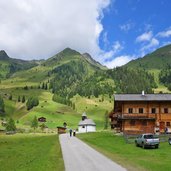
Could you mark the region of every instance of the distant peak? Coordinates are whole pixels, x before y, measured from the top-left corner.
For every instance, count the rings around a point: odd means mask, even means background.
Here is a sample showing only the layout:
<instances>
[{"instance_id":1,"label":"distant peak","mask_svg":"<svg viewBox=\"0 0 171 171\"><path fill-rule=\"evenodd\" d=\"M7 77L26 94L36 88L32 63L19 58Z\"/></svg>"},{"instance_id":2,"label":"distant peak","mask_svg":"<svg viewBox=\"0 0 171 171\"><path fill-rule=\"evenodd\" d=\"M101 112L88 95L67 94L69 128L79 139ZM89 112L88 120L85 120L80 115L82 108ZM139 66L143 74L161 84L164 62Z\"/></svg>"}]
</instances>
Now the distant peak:
<instances>
[{"instance_id":1,"label":"distant peak","mask_svg":"<svg viewBox=\"0 0 171 171\"><path fill-rule=\"evenodd\" d=\"M0 60L10 59L9 58L9 57L5 51L3 50L1 50L0 53Z\"/></svg>"},{"instance_id":2,"label":"distant peak","mask_svg":"<svg viewBox=\"0 0 171 171\"><path fill-rule=\"evenodd\" d=\"M84 53L83 56L87 57L92 58L90 54L88 53Z\"/></svg>"},{"instance_id":3,"label":"distant peak","mask_svg":"<svg viewBox=\"0 0 171 171\"><path fill-rule=\"evenodd\" d=\"M64 53L69 54L73 54L80 55L80 53L75 50L72 49L68 47L66 48L61 52Z\"/></svg>"}]
</instances>

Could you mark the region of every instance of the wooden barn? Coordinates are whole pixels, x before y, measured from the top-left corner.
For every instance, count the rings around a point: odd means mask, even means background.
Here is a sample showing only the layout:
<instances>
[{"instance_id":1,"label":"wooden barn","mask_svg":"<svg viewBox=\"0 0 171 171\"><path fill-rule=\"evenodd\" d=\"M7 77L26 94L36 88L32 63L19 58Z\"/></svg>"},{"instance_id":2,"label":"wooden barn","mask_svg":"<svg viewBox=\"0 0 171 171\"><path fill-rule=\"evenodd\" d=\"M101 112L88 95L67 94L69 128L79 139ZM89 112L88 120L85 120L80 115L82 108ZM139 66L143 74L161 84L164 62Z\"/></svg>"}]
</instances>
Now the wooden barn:
<instances>
[{"instance_id":1,"label":"wooden barn","mask_svg":"<svg viewBox=\"0 0 171 171\"><path fill-rule=\"evenodd\" d=\"M158 132L163 133L167 127L168 132L171 132L171 94L144 94L144 92L141 93L143 94L115 94L114 97L114 108L112 112L110 113L111 123L111 127L112 129L116 129L116 131L128 133L133 134L133 133L137 134L142 133L156 133Z\"/></svg>"},{"instance_id":2,"label":"wooden barn","mask_svg":"<svg viewBox=\"0 0 171 171\"><path fill-rule=\"evenodd\" d=\"M57 129L58 134L62 134L66 133L66 127L64 127L58 126Z\"/></svg>"}]
</instances>

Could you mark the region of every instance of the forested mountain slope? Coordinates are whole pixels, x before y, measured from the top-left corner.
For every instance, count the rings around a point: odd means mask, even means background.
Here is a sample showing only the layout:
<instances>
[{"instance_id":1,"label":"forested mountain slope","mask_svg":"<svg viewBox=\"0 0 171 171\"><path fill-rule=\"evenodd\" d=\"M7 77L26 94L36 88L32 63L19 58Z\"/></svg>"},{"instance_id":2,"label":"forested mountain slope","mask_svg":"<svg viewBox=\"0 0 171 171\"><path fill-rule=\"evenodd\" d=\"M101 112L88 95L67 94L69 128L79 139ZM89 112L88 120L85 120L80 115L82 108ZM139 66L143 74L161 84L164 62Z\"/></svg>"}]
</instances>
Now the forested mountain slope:
<instances>
[{"instance_id":1,"label":"forested mountain slope","mask_svg":"<svg viewBox=\"0 0 171 171\"><path fill-rule=\"evenodd\" d=\"M130 61L129 63L124 66L131 68L129 67L134 68L142 68L148 70L156 69L160 69L160 70L165 68L169 65L171 65L171 45L167 45L167 46L162 47L151 53L147 55L142 58L139 58L135 60Z\"/></svg>"}]
</instances>

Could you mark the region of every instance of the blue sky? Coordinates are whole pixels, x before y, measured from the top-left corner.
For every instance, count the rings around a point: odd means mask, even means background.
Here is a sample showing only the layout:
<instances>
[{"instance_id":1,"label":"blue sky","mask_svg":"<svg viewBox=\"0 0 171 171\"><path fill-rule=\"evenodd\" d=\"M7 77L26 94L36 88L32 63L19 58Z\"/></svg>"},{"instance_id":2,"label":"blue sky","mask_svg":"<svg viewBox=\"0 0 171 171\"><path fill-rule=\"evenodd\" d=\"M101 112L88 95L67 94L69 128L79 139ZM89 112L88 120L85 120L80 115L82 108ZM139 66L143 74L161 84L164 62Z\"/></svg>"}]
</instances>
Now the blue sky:
<instances>
[{"instance_id":1,"label":"blue sky","mask_svg":"<svg viewBox=\"0 0 171 171\"><path fill-rule=\"evenodd\" d=\"M0 50L5 50L10 57L30 60L33 59L46 59L68 47L83 53L87 52L97 61L110 68L123 65L131 60L145 55L164 45L171 43L171 11L171 0L71 0L50 0L46 1L38 0L0 0L0 16L1 20L0 25Z\"/></svg>"},{"instance_id":2,"label":"blue sky","mask_svg":"<svg viewBox=\"0 0 171 171\"><path fill-rule=\"evenodd\" d=\"M125 62L130 59L144 56L144 55L153 51L158 48L167 44L171 43L171 24L170 20L171 16L171 1L169 0L113 0L108 7L104 11L104 17L102 20L103 30L100 36L99 41L100 48L106 51L111 51L113 47L117 45L117 49L116 47L112 57L107 59L109 68L117 64L112 64L112 61L117 63L116 58L120 57L125 58ZM122 62L124 63L124 59Z\"/></svg>"}]
</instances>

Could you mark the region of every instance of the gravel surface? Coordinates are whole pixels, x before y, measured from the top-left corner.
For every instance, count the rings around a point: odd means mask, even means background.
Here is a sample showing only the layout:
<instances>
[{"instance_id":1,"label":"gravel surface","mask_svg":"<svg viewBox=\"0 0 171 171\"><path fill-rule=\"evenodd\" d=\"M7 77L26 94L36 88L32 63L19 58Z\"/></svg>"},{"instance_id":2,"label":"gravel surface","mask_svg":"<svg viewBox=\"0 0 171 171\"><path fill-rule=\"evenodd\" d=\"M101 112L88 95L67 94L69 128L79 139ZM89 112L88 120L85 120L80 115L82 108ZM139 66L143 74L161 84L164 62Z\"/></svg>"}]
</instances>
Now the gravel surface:
<instances>
[{"instance_id":1,"label":"gravel surface","mask_svg":"<svg viewBox=\"0 0 171 171\"><path fill-rule=\"evenodd\" d=\"M65 170L68 171L126 171L126 169L114 162L95 150L77 138L75 137L69 137L69 135L67 134L62 134L58 137L60 137L60 142L62 150L64 162L65 164Z\"/></svg>"}]
</instances>

